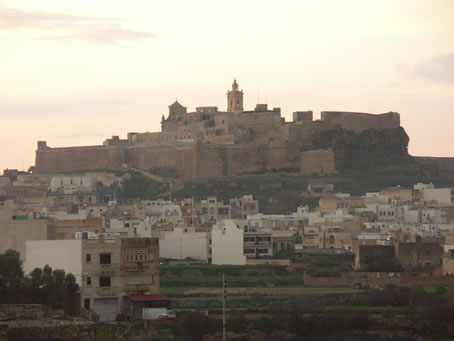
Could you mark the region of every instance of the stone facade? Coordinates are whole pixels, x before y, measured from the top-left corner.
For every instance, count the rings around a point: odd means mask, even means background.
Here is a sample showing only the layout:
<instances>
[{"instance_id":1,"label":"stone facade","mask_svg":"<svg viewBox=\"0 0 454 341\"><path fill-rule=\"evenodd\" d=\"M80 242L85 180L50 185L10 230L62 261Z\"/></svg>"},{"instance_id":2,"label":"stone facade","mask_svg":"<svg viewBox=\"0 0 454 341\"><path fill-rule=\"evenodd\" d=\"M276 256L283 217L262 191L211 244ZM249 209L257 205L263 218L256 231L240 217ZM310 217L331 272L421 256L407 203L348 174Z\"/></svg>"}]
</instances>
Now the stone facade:
<instances>
[{"instance_id":1,"label":"stone facade","mask_svg":"<svg viewBox=\"0 0 454 341\"><path fill-rule=\"evenodd\" d=\"M100 321L114 321L118 313L125 313L125 300L128 295L146 295L159 294L160 287L159 272L159 238L141 238L103 239L83 240L82 255L82 269L81 306L87 311L93 311L98 316Z\"/></svg>"},{"instance_id":2,"label":"stone facade","mask_svg":"<svg viewBox=\"0 0 454 341\"><path fill-rule=\"evenodd\" d=\"M396 243L396 257L399 264L401 264L402 268L406 270L411 270L417 268L425 268L429 269L437 267L441 264L442 250L439 243L430 243L418 241L415 243Z\"/></svg>"}]
</instances>

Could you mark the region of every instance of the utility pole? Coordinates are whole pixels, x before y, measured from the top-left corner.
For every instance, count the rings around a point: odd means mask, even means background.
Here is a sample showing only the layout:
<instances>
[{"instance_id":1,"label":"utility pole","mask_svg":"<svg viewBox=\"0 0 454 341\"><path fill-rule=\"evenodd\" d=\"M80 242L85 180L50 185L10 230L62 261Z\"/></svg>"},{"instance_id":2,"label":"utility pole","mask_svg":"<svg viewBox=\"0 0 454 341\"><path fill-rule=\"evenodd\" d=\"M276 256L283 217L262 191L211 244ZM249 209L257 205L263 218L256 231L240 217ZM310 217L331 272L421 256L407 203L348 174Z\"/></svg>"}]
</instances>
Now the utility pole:
<instances>
[{"instance_id":1,"label":"utility pole","mask_svg":"<svg viewBox=\"0 0 454 341\"><path fill-rule=\"evenodd\" d=\"M180 238L180 261L182 258L182 238Z\"/></svg>"},{"instance_id":2,"label":"utility pole","mask_svg":"<svg viewBox=\"0 0 454 341\"><path fill-rule=\"evenodd\" d=\"M225 272L223 272L222 275L222 280L223 298L223 341L225 341L227 340L226 335L226 305L227 289L225 276Z\"/></svg>"},{"instance_id":3,"label":"utility pole","mask_svg":"<svg viewBox=\"0 0 454 341\"><path fill-rule=\"evenodd\" d=\"M169 180L169 201L172 202L172 195L171 192L172 184Z\"/></svg>"},{"instance_id":4,"label":"utility pole","mask_svg":"<svg viewBox=\"0 0 454 341\"><path fill-rule=\"evenodd\" d=\"M192 215L192 226L194 229L194 197L192 196L191 210L192 212L191 211Z\"/></svg>"}]
</instances>

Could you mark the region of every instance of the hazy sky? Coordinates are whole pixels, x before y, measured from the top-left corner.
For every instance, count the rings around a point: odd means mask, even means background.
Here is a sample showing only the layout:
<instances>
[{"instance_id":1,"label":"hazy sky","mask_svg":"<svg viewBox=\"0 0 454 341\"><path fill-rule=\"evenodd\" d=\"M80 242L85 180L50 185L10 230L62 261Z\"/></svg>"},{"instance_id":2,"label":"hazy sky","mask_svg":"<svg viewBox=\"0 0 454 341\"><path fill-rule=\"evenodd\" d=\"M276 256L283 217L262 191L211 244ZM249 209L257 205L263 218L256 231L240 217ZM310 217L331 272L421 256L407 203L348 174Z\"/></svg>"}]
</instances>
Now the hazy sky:
<instances>
[{"instance_id":1,"label":"hazy sky","mask_svg":"<svg viewBox=\"0 0 454 341\"><path fill-rule=\"evenodd\" d=\"M281 109L288 122L295 110L313 110L317 119L323 110L358 111L376 113L395 111L401 113L401 122L410 137L410 153L419 156L454 156L454 0L369 0L297 1L238 0L224 1L202 0L0 0L0 145L0 171L5 168L26 169L33 164L37 140L46 140L51 147L100 144L113 134L125 137L127 132L159 131L161 117L176 98L192 112L196 106L216 106L226 111L226 92L235 77L245 93L245 109L252 109L258 101Z\"/></svg>"}]
</instances>

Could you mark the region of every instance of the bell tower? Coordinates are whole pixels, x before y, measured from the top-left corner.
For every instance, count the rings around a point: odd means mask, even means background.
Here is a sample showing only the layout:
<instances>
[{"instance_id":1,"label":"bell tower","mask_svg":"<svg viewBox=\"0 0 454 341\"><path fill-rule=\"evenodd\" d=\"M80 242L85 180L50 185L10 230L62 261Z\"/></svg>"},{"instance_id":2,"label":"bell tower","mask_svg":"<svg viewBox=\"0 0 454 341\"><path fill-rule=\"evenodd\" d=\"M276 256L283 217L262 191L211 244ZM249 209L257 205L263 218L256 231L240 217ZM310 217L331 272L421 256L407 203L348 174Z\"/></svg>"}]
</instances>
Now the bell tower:
<instances>
[{"instance_id":1,"label":"bell tower","mask_svg":"<svg viewBox=\"0 0 454 341\"><path fill-rule=\"evenodd\" d=\"M232 83L232 90L227 92L227 101L228 99L227 108L227 112L230 112L239 113L244 111L243 106L243 94L244 96L243 90L238 90L238 85L235 77L233 85Z\"/></svg>"}]
</instances>

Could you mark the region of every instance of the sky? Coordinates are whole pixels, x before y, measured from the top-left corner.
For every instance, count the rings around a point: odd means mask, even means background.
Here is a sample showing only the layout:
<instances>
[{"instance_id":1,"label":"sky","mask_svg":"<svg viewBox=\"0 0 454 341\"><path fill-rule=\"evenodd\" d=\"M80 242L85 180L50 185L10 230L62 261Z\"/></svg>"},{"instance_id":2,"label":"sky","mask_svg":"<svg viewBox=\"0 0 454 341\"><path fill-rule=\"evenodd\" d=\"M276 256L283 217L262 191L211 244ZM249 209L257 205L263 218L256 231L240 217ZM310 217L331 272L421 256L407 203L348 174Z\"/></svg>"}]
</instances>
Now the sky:
<instances>
[{"instance_id":1,"label":"sky","mask_svg":"<svg viewBox=\"0 0 454 341\"><path fill-rule=\"evenodd\" d=\"M283 116L290 122L294 111L313 110L315 119L320 117L320 111L334 110L379 113L394 111L401 113L401 123L410 137L409 153L416 156L454 156L454 1L450 0L279 0L232 0L228 1L198 0L0 0L0 168L28 169L34 162L37 141L44 140L52 147L99 145L113 134L126 138L127 132L159 131L161 116L168 113L168 106L177 99L192 112L198 106L216 106L226 111L226 93L235 78L245 94L245 110L251 110L258 102L281 108Z\"/></svg>"}]
</instances>

